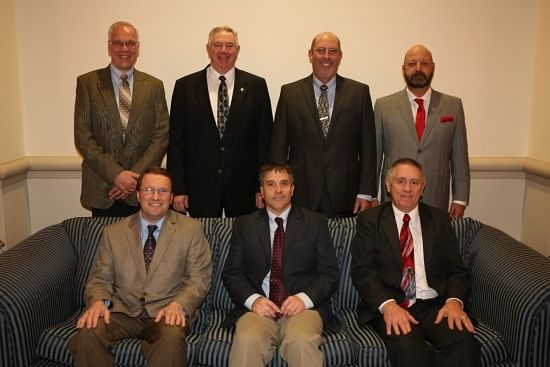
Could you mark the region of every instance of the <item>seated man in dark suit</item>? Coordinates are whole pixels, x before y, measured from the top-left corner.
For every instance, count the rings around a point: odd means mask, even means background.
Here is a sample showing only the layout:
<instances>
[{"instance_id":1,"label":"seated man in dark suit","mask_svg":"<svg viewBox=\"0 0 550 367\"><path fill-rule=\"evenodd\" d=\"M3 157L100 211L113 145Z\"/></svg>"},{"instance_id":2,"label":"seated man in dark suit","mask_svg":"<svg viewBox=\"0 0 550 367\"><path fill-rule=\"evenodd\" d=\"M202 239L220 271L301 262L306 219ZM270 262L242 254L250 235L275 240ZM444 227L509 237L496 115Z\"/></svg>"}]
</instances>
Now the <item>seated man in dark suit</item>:
<instances>
[{"instance_id":1,"label":"seated man in dark suit","mask_svg":"<svg viewBox=\"0 0 550 367\"><path fill-rule=\"evenodd\" d=\"M330 297L338 285L339 270L326 219L322 214L316 213L290 205L294 189L293 173L288 165L281 163L264 165L260 173L260 190L265 203L265 209L237 218L234 225L229 253L221 276L235 306L225 321L224 327L236 323L236 331L229 359L229 365L233 367L251 366L256 367L266 365L272 359L273 345L280 345L280 355L291 366L323 366L323 355L319 348L323 326L330 328L338 328L338 321L331 311Z\"/></svg>"},{"instance_id":2,"label":"seated man in dark suit","mask_svg":"<svg viewBox=\"0 0 550 367\"><path fill-rule=\"evenodd\" d=\"M473 336L474 326L464 310L467 290L467 277L466 270L459 252L458 244L447 213L419 202L425 185L425 180L420 163L408 158L402 158L393 163L386 178L386 187L391 196L392 201L360 214L357 219L357 232L351 247L352 254L351 277L363 301L359 316L360 324L370 323L385 342L392 367L411 366L455 366L474 367L480 365L480 346ZM432 349L425 341L429 342L437 351L434 360Z\"/></svg>"}]
</instances>

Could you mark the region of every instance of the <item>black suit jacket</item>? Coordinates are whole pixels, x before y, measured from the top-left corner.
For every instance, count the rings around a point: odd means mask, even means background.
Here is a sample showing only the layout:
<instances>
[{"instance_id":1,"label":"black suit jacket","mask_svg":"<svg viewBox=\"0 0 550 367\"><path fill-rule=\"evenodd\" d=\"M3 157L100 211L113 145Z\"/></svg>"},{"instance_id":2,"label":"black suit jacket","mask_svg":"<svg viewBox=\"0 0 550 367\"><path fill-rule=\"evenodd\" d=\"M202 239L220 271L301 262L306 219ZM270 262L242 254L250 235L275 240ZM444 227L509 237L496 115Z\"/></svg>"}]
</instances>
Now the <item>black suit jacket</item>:
<instances>
[{"instance_id":1,"label":"black suit jacket","mask_svg":"<svg viewBox=\"0 0 550 367\"><path fill-rule=\"evenodd\" d=\"M295 175L295 188L293 202L297 205L313 210L318 209L324 184L326 185L333 208L338 212L352 212L357 193L377 196L376 171L376 150L374 120L371 98L368 86L350 79L337 76L335 100L328 135L324 138L320 124L313 87L313 76L310 76L282 87L274 121L271 151L271 159L290 163Z\"/></svg>"},{"instance_id":2,"label":"black suit jacket","mask_svg":"<svg viewBox=\"0 0 550 367\"><path fill-rule=\"evenodd\" d=\"M227 216L236 216L255 211L255 193L259 192L258 177L259 168L267 161L272 127L272 113L270 100L266 83L264 79L238 69L235 72L235 82L229 115L223 139L220 139L209 97L206 73L206 68L196 73L184 77L176 81L172 99L170 115L170 135L167 160L167 166L173 178L174 195L189 194L189 212L196 217L202 216L209 217L218 216L222 203Z\"/></svg>"},{"instance_id":3,"label":"black suit jacket","mask_svg":"<svg viewBox=\"0 0 550 367\"><path fill-rule=\"evenodd\" d=\"M377 308L385 301L394 298L399 304L405 297L400 287L401 279L401 260L398 230L391 201L378 207L370 209L359 214L357 218L357 232L351 246L352 259L351 274L354 285L358 290L362 299L359 315L359 323L363 324L381 315ZM442 302L451 297L461 299L466 305L467 281L467 275L448 213L419 202L419 213L421 222L424 256L424 263L428 284L432 288L438 292L438 299Z\"/></svg>"},{"instance_id":4,"label":"black suit jacket","mask_svg":"<svg viewBox=\"0 0 550 367\"><path fill-rule=\"evenodd\" d=\"M287 220L283 256L283 281L287 294L292 295L303 292L309 296L327 328L335 329L339 328L339 321L331 312L330 297L338 285L339 271L335 252L328 229L327 221L324 215L293 206ZM271 245L268 214L264 208L248 215L237 218L233 226L231 245L222 274L223 281L235 306L224 321L224 326L229 326L245 313L249 311L244 305L247 298L256 292L265 296L262 287L263 280L271 268Z\"/></svg>"}]
</instances>

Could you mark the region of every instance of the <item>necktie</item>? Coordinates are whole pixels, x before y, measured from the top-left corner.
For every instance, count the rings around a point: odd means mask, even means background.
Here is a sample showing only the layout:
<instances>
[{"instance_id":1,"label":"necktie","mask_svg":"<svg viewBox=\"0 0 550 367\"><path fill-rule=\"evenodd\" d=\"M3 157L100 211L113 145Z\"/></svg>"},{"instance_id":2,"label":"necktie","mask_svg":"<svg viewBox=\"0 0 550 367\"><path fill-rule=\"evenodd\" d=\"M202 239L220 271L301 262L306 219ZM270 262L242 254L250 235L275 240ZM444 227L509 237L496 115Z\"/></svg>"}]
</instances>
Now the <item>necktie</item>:
<instances>
[{"instance_id":1,"label":"necktie","mask_svg":"<svg viewBox=\"0 0 550 367\"><path fill-rule=\"evenodd\" d=\"M410 216L406 213L403 218L403 224L400 233L400 241L402 264L402 275L401 288L405 294L405 298L401 304L402 308L408 308L416 301L416 284L415 277L414 254L413 238L409 226Z\"/></svg>"},{"instance_id":2,"label":"necktie","mask_svg":"<svg viewBox=\"0 0 550 367\"><path fill-rule=\"evenodd\" d=\"M418 140L421 141L425 126L425 118L426 116L424 106L424 100L420 98L418 98L414 100L418 105L415 124Z\"/></svg>"},{"instance_id":3,"label":"necktie","mask_svg":"<svg viewBox=\"0 0 550 367\"><path fill-rule=\"evenodd\" d=\"M330 124L329 108L328 97L328 91L327 93L328 87L325 85L320 86L321 92L318 103L318 108L319 118L325 139L327 136Z\"/></svg>"},{"instance_id":4,"label":"necktie","mask_svg":"<svg viewBox=\"0 0 550 367\"><path fill-rule=\"evenodd\" d=\"M157 226L155 225L149 225L147 226L148 230L148 236L146 241L145 242L144 246L143 251L145 266L147 271L149 270L150 263L151 263L156 245L156 241L154 236L153 234L157 228Z\"/></svg>"},{"instance_id":5,"label":"necktie","mask_svg":"<svg viewBox=\"0 0 550 367\"><path fill-rule=\"evenodd\" d=\"M275 230L273 243L270 282L269 299L275 303L276 305L280 307L287 296L283 283L282 264L283 247L285 232L284 234L283 219L278 217L275 220L277 224L277 229Z\"/></svg>"},{"instance_id":6,"label":"necktie","mask_svg":"<svg viewBox=\"0 0 550 367\"><path fill-rule=\"evenodd\" d=\"M225 80L227 79L223 76L219 76L220 82L218 93L218 115L217 113L218 118L217 123L218 121L218 127L220 138L222 138L225 130L229 112L229 101L227 87Z\"/></svg>"},{"instance_id":7,"label":"necktie","mask_svg":"<svg viewBox=\"0 0 550 367\"><path fill-rule=\"evenodd\" d=\"M128 80L128 75L122 73L121 78L121 83L119 89L119 111L121 122L123 129L123 141L125 138L126 130L128 123L132 97Z\"/></svg>"}]
</instances>

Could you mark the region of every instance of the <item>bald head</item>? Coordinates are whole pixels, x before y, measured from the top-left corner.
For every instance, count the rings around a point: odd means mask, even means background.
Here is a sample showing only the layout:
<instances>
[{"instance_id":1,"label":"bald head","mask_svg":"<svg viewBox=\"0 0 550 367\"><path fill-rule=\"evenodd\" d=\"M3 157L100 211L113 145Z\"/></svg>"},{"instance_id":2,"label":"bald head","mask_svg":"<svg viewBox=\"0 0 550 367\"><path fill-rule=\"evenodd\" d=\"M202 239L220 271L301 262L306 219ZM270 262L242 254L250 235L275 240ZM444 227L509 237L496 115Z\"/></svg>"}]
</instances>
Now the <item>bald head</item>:
<instances>
[{"instance_id":1,"label":"bald head","mask_svg":"<svg viewBox=\"0 0 550 367\"><path fill-rule=\"evenodd\" d=\"M313 38L310 49L313 50L316 46L317 41L326 40L336 41L339 50L341 51L341 44L339 39L336 35L331 32L323 32L318 34Z\"/></svg>"},{"instance_id":2,"label":"bald head","mask_svg":"<svg viewBox=\"0 0 550 367\"><path fill-rule=\"evenodd\" d=\"M403 76L410 91L418 97L422 97L430 87L434 72L435 66L431 53L424 45L414 45L405 53L404 60L402 67Z\"/></svg>"},{"instance_id":3,"label":"bald head","mask_svg":"<svg viewBox=\"0 0 550 367\"><path fill-rule=\"evenodd\" d=\"M324 84L326 84L336 76L341 61L342 55L340 41L337 36L330 32L324 32L317 35L313 38L310 50L308 52L309 59L312 66L314 76Z\"/></svg>"},{"instance_id":4,"label":"bald head","mask_svg":"<svg viewBox=\"0 0 550 367\"><path fill-rule=\"evenodd\" d=\"M404 65L409 60L416 57L416 58L420 57L424 59L428 60L433 63L433 60L431 51L426 47L423 45L419 44L413 46L405 53L404 60Z\"/></svg>"}]
</instances>

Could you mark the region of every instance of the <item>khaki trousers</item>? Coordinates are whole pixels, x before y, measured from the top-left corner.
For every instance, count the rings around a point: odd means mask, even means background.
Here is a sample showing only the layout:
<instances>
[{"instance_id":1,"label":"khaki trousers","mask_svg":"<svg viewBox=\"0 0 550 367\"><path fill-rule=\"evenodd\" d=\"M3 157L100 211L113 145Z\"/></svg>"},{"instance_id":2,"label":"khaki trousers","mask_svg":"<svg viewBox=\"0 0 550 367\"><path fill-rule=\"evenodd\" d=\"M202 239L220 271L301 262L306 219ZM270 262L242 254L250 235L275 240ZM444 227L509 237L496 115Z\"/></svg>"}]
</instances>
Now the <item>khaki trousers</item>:
<instances>
[{"instance_id":1,"label":"khaki trousers","mask_svg":"<svg viewBox=\"0 0 550 367\"><path fill-rule=\"evenodd\" d=\"M229 367L253 367L264 366L269 363L273 356L274 347L279 345L281 357L286 361L289 367L323 367L323 355L319 348L322 338L323 322L318 312L313 310L305 310L297 315L282 318L276 321L259 315L253 312L248 312L238 319L236 323L236 330L229 357Z\"/></svg>"}]
</instances>

